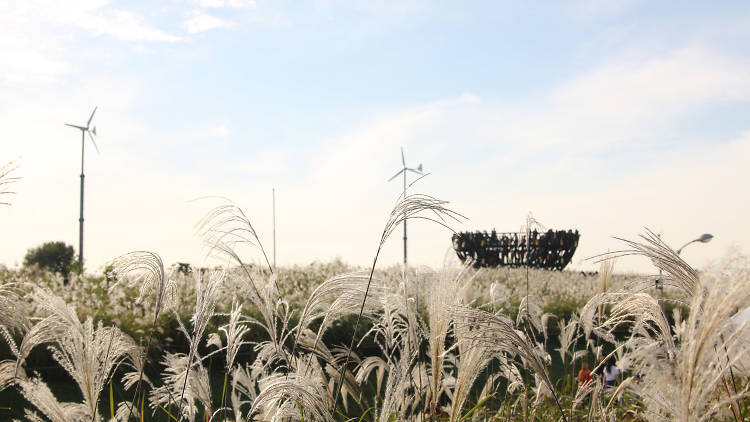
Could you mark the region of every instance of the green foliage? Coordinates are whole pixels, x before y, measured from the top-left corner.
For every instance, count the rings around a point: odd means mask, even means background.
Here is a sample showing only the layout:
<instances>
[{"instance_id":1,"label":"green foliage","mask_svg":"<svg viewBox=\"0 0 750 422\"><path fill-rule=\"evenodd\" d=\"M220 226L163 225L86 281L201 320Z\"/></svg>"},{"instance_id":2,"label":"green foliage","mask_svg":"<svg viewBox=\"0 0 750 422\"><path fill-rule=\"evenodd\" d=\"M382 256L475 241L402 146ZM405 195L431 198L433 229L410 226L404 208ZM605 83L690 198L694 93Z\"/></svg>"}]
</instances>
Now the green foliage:
<instances>
[{"instance_id":1,"label":"green foliage","mask_svg":"<svg viewBox=\"0 0 750 422\"><path fill-rule=\"evenodd\" d=\"M75 251L73 247L61 241L54 241L52 242L47 242L36 248L29 249L24 258L24 266L29 267L35 265L42 269L48 270L55 273L66 275L71 272L74 262Z\"/></svg>"}]
</instances>

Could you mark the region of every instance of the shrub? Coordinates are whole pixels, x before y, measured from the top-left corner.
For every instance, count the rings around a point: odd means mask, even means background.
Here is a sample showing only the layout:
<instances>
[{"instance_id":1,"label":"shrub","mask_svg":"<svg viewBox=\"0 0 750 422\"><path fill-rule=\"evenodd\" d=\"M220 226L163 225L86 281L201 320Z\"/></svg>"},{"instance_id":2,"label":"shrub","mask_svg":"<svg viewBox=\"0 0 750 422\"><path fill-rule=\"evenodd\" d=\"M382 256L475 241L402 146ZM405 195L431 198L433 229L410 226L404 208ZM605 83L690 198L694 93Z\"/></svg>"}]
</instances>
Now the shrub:
<instances>
[{"instance_id":1,"label":"shrub","mask_svg":"<svg viewBox=\"0 0 750 422\"><path fill-rule=\"evenodd\" d=\"M24 266L31 266L36 265L41 269L45 269L55 273L59 273L65 276L71 271L74 261L75 252L72 246L68 245L61 241L56 241L52 242L47 242L40 246L35 248L29 249L24 258Z\"/></svg>"}]
</instances>

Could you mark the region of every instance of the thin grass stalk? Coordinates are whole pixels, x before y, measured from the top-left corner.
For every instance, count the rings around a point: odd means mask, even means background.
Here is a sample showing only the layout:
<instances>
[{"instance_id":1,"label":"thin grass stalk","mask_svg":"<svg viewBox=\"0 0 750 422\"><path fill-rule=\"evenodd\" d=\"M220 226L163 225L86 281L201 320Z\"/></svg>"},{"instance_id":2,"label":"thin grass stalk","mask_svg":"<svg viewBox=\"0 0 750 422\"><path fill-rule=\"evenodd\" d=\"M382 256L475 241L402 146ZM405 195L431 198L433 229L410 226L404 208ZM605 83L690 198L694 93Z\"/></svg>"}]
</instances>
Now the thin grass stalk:
<instances>
[{"instance_id":1,"label":"thin grass stalk","mask_svg":"<svg viewBox=\"0 0 750 422\"><path fill-rule=\"evenodd\" d=\"M148 358L148 354L150 350L150 343L156 329L156 317L155 317L151 328L149 336L146 340L146 348L144 354L144 362L140 371L139 372L139 378L134 395L129 407L129 412L128 416L125 420L129 420L132 415L132 410L135 405L138 395L138 393L141 388L143 381L143 373L145 369L145 363ZM141 414L141 420L143 417Z\"/></svg>"},{"instance_id":2,"label":"thin grass stalk","mask_svg":"<svg viewBox=\"0 0 750 422\"><path fill-rule=\"evenodd\" d=\"M115 332L115 330L112 330L112 332L106 354L105 355L105 361L108 359L112 344ZM110 406L113 414L113 409L111 383L111 379L110 382ZM92 417L91 422L94 422L97 412L98 414L98 408L96 412L92 412Z\"/></svg>"},{"instance_id":3,"label":"thin grass stalk","mask_svg":"<svg viewBox=\"0 0 750 422\"><path fill-rule=\"evenodd\" d=\"M228 377L228 373L225 371L222 390L221 401L221 407L224 411L224 420L226 420L226 411L229 409L225 409L225 396L226 388Z\"/></svg>"},{"instance_id":4,"label":"thin grass stalk","mask_svg":"<svg viewBox=\"0 0 750 422\"><path fill-rule=\"evenodd\" d=\"M342 367L334 399L334 405L332 415L336 413L338 402L338 397L343 384L343 380L351 355L352 350L356 339L356 335L364 309L375 269L379 255L385 242L401 221L410 218L419 218L434 222L447 228L452 231L446 222L446 218L460 222L459 218L466 218L459 214L444 207L446 201L438 200L428 195L414 194L405 196L402 194L399 201L391 212L388 222L385 226L371 267L367 285L360 309L355 324L350 344L347 351L347 356ZM436 218L419 216L418 214L424 211L430 211L435 214Z\"/></svg>"},{"instance_id":5,"label":"thin grass stalk","mask_svg":"<svg viewBox=\"0 0 750 422\"><path fill-rule=\"evenodd\" d=\"M129 420L132 415L132 411L143 383L143 375L152 339L156 330L156 325L163 303L164 297L167 287L167 282L164 271L163 263L158 254L146 251L137 251L118 257L114 262L115 272L120 273L124 276L131 272L140 270L144 270L148 273L143 278L143 282L140 295L142 296L146 287L151 283L156 282L158 286L156 306L153 320L149 335L146 339L146 347L143 356L143 363L139 373L139 380L136 387L133 398L130 403L128 416L125 420ZM111 290L118 284L117 282L108 288Z\"/></svg>"},{"instance_id":6,"label":"thin grass stalk","mask_svg":"<svg viewBox=\"0 0 750 422\"><path fill-rule=\"evenodd\" d=\"M20 180L20 177L10 177L9 175L19 167L16 159L5 164L0 167L0 196L5 195L12 195L16 193L8 190L8 187L19 180ZM0 205L11 205L11 203L9 202L0 201Z\"/></svg>"},{"instance_id":7,"label":"thin grass stalk","mask_svg":"<svg viewBox=\"0 0 750 422\"><path fill-rule=\"evenodd\" d=\"M182 392L178 404L178 415L182 418L181 408L182 409L184 395L192 365L192 361L197 351L198 345L209 320L213 315L216 299L215 290L224 278L224 272L217 274L213 273L201 294L197 299L196 308L193 318L193 335L188 337L190 341L190 352L188 358Z\"/></svg>"},{"instance_id":8,"label":"thin grass stalk","mask_svg":"<svg viewBox=\"0 0 750 422\"><path fill-rule=\"evenodd\" d=\"M384 241L381 237L381 242L376 252L368 279L367 285L360 310L358 314L352 335L352 339L348 348L346 358L341 368L340 376L338 382L334 395L334 405L332 414L336 413L338 401L338 397L342 388L344 375L347 369L348 364L351 357L351 353L356 339L356 334L365 305L378 257Z\"/></svg>"}]
</instances>

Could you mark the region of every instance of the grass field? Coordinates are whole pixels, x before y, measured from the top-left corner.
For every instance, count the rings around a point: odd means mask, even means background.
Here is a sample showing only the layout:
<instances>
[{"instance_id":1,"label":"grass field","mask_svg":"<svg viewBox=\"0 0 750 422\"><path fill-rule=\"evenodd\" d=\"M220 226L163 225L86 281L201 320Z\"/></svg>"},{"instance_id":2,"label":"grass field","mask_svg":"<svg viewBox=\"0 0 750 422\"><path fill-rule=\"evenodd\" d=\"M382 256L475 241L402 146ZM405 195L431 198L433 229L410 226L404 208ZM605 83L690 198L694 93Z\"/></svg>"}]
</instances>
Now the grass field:
<instances>
[{"instance_id":1,"label":"grass field","mask_svg":"<svg viewBox=\"0 0 750 422\"><path fill-rule=\"evenodd\" d=\"M743 257L732 257L700 275L651 234L624 245L625 252L646 255L664 272L665 292L654 291L652 277L613 275L611 261L604 262L598 274L517 269L475 269L450 262L440 270L413 268L351 268L340 262L277 269L246 265L230 246L232 239L258 243L248 221L236 218L239 210L228 206L207 217L204 234L218 251L236 259L231 267L206 270L165 268L156 253L137 252L115 259L105 275L73 277L66 286L61 276L27 269L0 271L0 324L5 342L0 363L0 415L33 421L160 420L378 420L744 420L747 413L747 325L734 316L750 301L750 267ZM451 214L427 196L407 196L395 209L380 241L382 245L405 213L412 217L423 211ZM595 369L602 358L611 358L622 372L616 388L605 389L599 376L579 387L574 379L583 361Z\"/></svg>"}]
</instances>

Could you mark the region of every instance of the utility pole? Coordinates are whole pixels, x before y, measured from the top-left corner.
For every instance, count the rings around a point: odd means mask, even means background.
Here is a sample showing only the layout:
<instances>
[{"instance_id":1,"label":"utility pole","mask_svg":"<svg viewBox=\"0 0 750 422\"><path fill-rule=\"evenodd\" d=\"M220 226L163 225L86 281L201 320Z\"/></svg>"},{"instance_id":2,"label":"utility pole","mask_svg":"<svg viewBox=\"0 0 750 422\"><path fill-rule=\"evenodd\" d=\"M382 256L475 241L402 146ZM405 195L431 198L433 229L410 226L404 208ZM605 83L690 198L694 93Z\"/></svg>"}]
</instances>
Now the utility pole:
<instances>
[{"instance_id":1,"label":"utility pole","mask_svg":"<svg viewBox=\"0 0 750 422\"><path fill-rule=\"evenodd\" d=\"M275 207L275 188L273 188L272 191L272 204L273 232L273 261L274 273L276 270L276 230Z\"/></svg>"}]
</instances>

